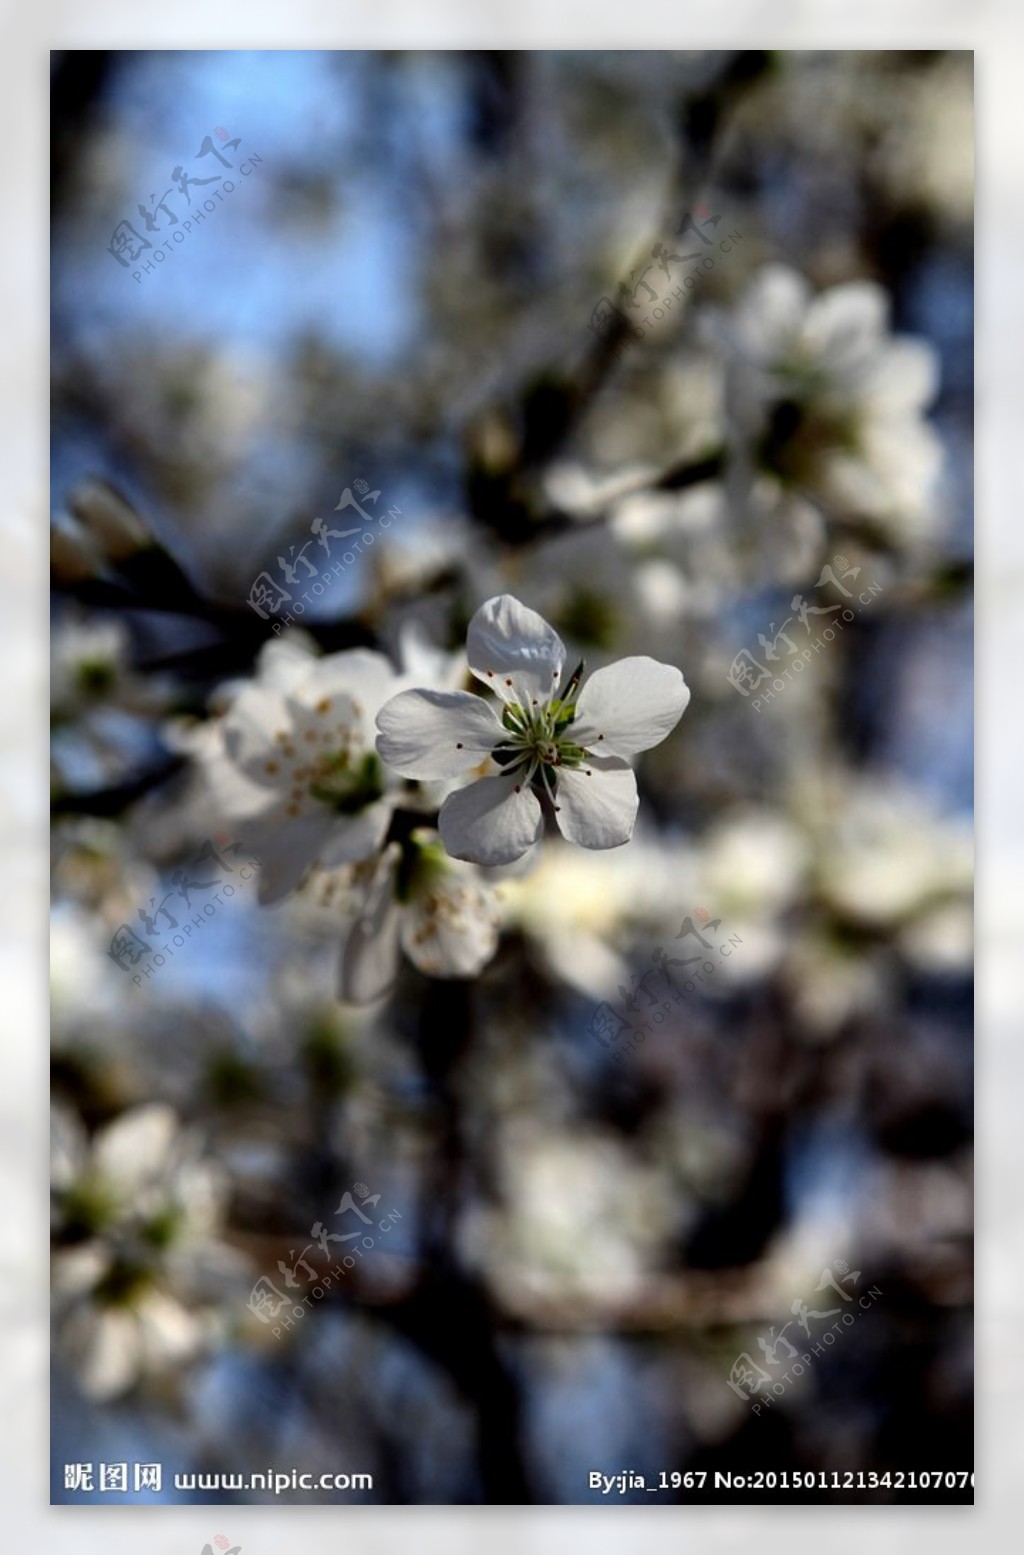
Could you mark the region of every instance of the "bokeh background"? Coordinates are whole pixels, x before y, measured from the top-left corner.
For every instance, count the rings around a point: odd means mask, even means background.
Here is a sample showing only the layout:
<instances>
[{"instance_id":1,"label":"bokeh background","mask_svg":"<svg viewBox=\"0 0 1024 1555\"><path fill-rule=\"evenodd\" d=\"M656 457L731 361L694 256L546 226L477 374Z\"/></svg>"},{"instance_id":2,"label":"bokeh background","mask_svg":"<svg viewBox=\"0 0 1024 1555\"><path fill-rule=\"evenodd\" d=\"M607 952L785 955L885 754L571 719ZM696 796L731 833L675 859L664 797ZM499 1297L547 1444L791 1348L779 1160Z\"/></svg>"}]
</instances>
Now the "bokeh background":
<instances>
[{"instance_id":1,"label":"bokeh background","mask_svg":"<svg viewBox=\"0 0 1024 1555\"><path fill-rule=\"evenodd\" d=\"M970 1469L970 1020L971 58L964 54L65 54L54 59L53 498L55 508L53 1049L57 1108L53 1496L67 1461L150 1459L182 1473L287 1468L374 1473L376 1502L580 1502L590 1471ZM335 967L344 924L305 894L267 912L242 892L141 989L106 956L112 932L222 829L181 747L272 632L245 603L252 582L359 478L401 511L386 540L345 573L305 630L319 647L396 646L409 622L452 649L479 601L505 587L542 612L593 662L646 651L681 665L694 698L673 739L641 762L642 823L629 847L605 855L547 846L539 868L504 884L500 953L470 985L405 973L392 999L365 1011L337 1001ZM806 414L768 448L737 410L737 309L767 262L797 270L815 291L862 279L883 287L894 331L928 343L939 371L926 422L940 457L933 472L910 437L875 468L889 494L821 479L821 422ZM358 1181L402 1216L348 1279L280 1341L247 1310L249 1292ZM726 673L838 553L882 589L802 678L757 711ZM784 1324L837 1260L883 1293L860 1322L760 1417L726 1385L734 1360ZM164 191L218 126L263 160L162 265L139 281L107 251L115 224ZM700 907L741 943L668 1023L626 1055L595 1040L594 1015ZM689 213L742 236L679 308L637 342L590 328L593 313ZM97 1279L139 1199L165 1186L176 1207L130 1282ZM738 480L751 448L764 466L757 486Z\"/></svg>"}]
</instances>

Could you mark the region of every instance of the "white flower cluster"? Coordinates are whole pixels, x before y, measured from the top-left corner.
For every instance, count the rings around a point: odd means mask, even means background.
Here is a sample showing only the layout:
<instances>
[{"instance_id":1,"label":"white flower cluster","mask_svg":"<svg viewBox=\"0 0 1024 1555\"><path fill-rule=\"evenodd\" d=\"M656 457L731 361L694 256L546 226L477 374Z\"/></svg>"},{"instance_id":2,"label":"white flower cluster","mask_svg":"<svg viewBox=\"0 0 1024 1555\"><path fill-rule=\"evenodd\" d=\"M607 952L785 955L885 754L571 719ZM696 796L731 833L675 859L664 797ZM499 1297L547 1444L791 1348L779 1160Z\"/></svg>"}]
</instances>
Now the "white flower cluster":
<instances>
[{"instance_id":1,"label":"white flower cluster","mask_svg":"<svg viewBox=\"0 0 1024 1555\"><path fill-rule=\"evenodd\" d=\"M733 457L731 491L734 499L744 471L757 482L762 507L766 500L765 481L793 503L805 498L823 515L858 519L895 545L924 539L932 519L942 445L924 414L937 391L938 365L935 350L923 341L889 334L888 298L882 286L870 281L846 282L814 295L808 282L796 272L775 263L761 269L729 316L712 321L712 333L725 348L727 435Z\"/></svg>"},{"instance_id":2,"label":"white flower cluster","mask_svg":"<svg viewBox=\"0 0 1024 1555\"><path fill-rule=\"evenodd\" d=\"M492 958L499 935L493 869L519 860L540 842L547 814L568 841L596 850L620 846L632 836L639 798L629 758L661 742L675 726L690 698L680 670L647 657L626 658L583 679L583 665L567 674L565 645L544 619L508 594L483 603L469 624L468 669L496 698L456 689L463 663L421 650L403 655L409 668L399 673L381 653L358 649L319 657L290 639L270 644L261 653L256 678L235 691L225 712L192 740L225 826L261 859L260 900L274 904L304 884L314 871L341 871L349 923L341 960L341 996L355 1003L379 998L391 985L401 949L420 970L438 977L473 977ZM436 832L427 822L440 803Z\"/></svg>"},{"instance_id":3,"label":"white flower cluster","mask_svg":"<svg viewBox=\"0 0 1024 1555\"><path fill-rule=\"evenodd\" d=\"M219 1236L227 1198L227 1180L218 1164L203 1153L196 1135L183 1129L171 1108L155 1102L128 1110L89 1138L78 1116L57 1107L53 1121L51 1184L56 1242L53 1265L59 1355L76 1369L85 1392L99 1399L124 1394L143 1374L162 1372L199 1352L208 1338L218 1295L240 1275L239 1259Z\"/></svg>"}]
</instances>

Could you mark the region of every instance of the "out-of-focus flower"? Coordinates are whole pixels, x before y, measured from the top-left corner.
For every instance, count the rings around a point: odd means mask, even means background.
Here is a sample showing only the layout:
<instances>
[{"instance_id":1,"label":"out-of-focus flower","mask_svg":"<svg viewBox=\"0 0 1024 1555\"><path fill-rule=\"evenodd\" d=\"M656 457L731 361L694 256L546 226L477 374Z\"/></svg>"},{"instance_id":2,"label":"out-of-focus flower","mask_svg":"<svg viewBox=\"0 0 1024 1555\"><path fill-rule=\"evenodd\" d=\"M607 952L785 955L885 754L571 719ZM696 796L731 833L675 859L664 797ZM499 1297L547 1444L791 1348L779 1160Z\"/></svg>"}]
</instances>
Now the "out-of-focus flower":
<instances>
[{"instance_id":1,"label":"out-of-focus flower","mask_svg":"<svg viewBox=\"0 0 1024 1555\"><path fill-rule=\"evenodd\" d=\"M657 555L673 564L686 608L677 613L693 617L718 617L738 588L762 587L770 580L802 580L819 563L827 532L820 512L795 489L784 487L773 477L755 476L746 466L737 473L729 469L724 482L712 479L681 491L648 490L631 493L615 506L610 524L622 543L642 557ZM647 593L639 566L635 585L642 595Z\"/></svg>"},{"instance_id":2,"label":"out-of-focus flower","mask_svg":"<svg viewBox=\"0 0 1024 1555\"><path fill-rule=\"evenodd\" d=\"M639 1165L611 1137L595 1132L554 1135L526 1124L506 1129L499 1156L506 1201L502 1215L481 1212L467 1227L468 1250L479 1258L504 1299L588 1300L612 1307L633 1298L651 1275L663 1242L672 1225L674 1206L664 1177L656 1171Z\"/></svg>"},{"instance_id":3,"label":"out-of-focus flower","mask_svg":"<svg viewBox=\"0 0 1024 1555\"><path fill-rule=\"evenodd\" d=\"M897 200L916 208L923 203L944 222L970 226L974 207L974 126L973 79L970 56L955 54L938 57L929 70L907 76L898 93L887 94L882 109L882 126L873 148L872 170Z\"/></svg>"},{"instance_id":4,"label":"out-of-focus flower","mask_svg":"<svg viewBox=\"0 0 1024 1555\"><path fill-rule=\"evenodd\" d=\"M438 978L471 978L478 974L497 949L499 930L498 901L494 890L473 867L448 856L434 831L417 827L402 845L391 843L379 857L312 881L310 886L326 903L340 894L343 908L353 915L343 946L340 967L340 998L360 1005L384 996L394 982L401 952L423 973Z\"/></svg>"},{"instance_id":5,"label":"out-of-focus flower","mask_svg":"<svg viewBox=\"0 0 1024 1555\"><path fill-rule=\"evenodd\" d=\"M809 1029L830 1038L851 1018L876 1013L894 1002L900 955L925 972L962 974L969 968L972 843L968 822L936 813L922 795L893 786L874 784L834 771L796 789L794 811L803 825L808 855L802 898L814 914L813 926L786 943L782 968L783 980L796 1013Z\"/></svg>"},{"instance_id":6,"label":"out-of-focus flower","mask_svg":"<svg viewBox=\"0 0 1024 1555\"><path fill-rule=\"evenodd\" d=\"M70 511L99 547L105 557L114 562L121 562L140 550L153 546L155 540L132 505L106 482L98 479L88 479L77 486L69 500Z\"/></svg>"},{"instance_id":7,"label":"out-of-focus flower","mask_svg":"<svg viewBox=\"0 0 1024 1555\"><path fill-rule=\"evenodd\" d=\"M832 1040L849 1020L878 1012L893 998L895 967L893 957L884 947L846 945L833 935L819 931L806 931L787 946L782 965L782 983L794 1013L807 1033L821 1040Z\"/></svg>"},{"instance_id":8,"label":"out-of-focus flower","mask_svg":"<svg viewBox=\"0 0 1024 1555\"><path fill-rule=\"evenodd\" d=\"M821 785L817 802L808 795L806 816L817 838L815 888L824 902L847 920L877 930L901 925L942 905L965 901L970 895L973 870L973 848L969 823L936 814L920 794L863 782L846 784L840 795L833 786Z\"/></svg>"},{"instance_id":9,"label":"out-of-focus flower","mask_svg":"<svg viewBox=\"0 0 1024 1555\"><path fill-rule=\"evenodd\" d=\"M903 955L919 969L935 974L965 975L970 973L973 950L973 916L969 899L950 902L924 913L902 931L897 942Z\"/></svg>"},{"instance_id":10,"label":"out-of-focus flower","mask_svg":"<svg viewBox=\"0 0 1024 1555\"><path fill-rule=\"evenodd\" d=\"M54 635L51 656L51 705L53 716L59 720L66 720L102 701L112 700L119 685L123 684L127 669L127 634L122 623L114 620L81 622L68 619Z\"/></svg>"},{"instance_id":11,"label":"out-of-focus flower","mask_svg":"<svg viewBox=\"0 0 1024 1555\"><path fill-rule=\"evenodd\" d=\"M237 692L222 719L194 733L191 742L225 826L261 859L259 898L264 904L277 901L296 888L314 862L327 867L370 857L383 842L396 797L397 783L383 768L373 747L373 720L378 710L404 683L384 655L359 648L315 659L296 643L270 643L261 651L256 679Z\"/></svg>"},{"instance_id":12,"label":"out-of-focus flower","mask_svg":"<svg viewBox=\"0 0 1024 1555\"><path fill-rule=\"evenodd\" d=\"M754 477L760 471L820 502L828 513L869 522L896 540L918 539L928 523L933 485L942 456L939 441L923 415L937 388L937 358L926 342L889 336L886 292L873 282L852 282L832 287L815 297L805 279L782 265L763 268L729 318L717 323L728 354L727 407L732 449Z\"/></svg>"},{"instance_id":13,"label":"out-of-focus flower","mask_svg":"<svg viewBox=\"0 0 1024 1555\"><path fill-rule=\"evenodd\" d=\"M692 586L673 559L665 555L637 553L609 526L593 523L581 528L574 528L532 546L515 549L502 565L502 582L519 597L529 597L537 610L575 650L600 657L627 656L638 650L650 653L658 633L676 645L681 619L691 614Z\"/></svg>"},{"instance_id":14,"label":"out-of-focus flower","mask_svg":"<svg viewBox=\"0 0 1024 1555\"><path fill-rule=\"evenodd\" d=\"M156 543L136 511L113 487L98 479L89 479L81 483L70 496L68 505L72 516L60 518L51 529L51 562L55 576L60 582L71 583L97 576Z\"/></svg>"},{"instance_id":15,"label":"out-of-focus flower","mask_svg":"<svg viewBox=\"0 0 1024 1555\"><path fill-rule=\"evenodd\" d=\"M638 833L628 848L607 856L579 850L553 839L542 851L535 867L501 886L506 924L520 931L530 942L532 953L547 972L592 999L611 995L629 976L627 949L640 931L652 944L673 930L700 897L694 895L693 851L678 841Z\"/></svg>"},{"instance_id":16,"label":"out-of-focus flower","mask_svg":"<svg viewBox=\"0 0 1024 1555\"><path fill-rule=\"evenodd\" d=\"M166 711L178 692L171 676L143 676L131 667L129 633L121 620L90 619L66 608L55 619L51 645L51 722L53 733L51 753L55 787L87 788L122 779L152 748L151 718Z\"/></svg>"},{"instance_id":17,"label":"out-of-focus flower","mask_svg":"<svg viewBox=\"0 0 1024 1555\"><path fill-rule=\"evenodd\" d=\"M89 1395L106 1399L123 1393L144 1375L164 1371L200 1350L213 1308L201 1305L234 1271L234 1255L217 1240L225 1204L225 1183L219 1167L202 1156L197 1140L183 1131L173 1110L155 1103L127 1111L89 1141L78 1117L60 1109L54 1114L52 1178L55 1247L53 1270L60 1347Z\"/></svg>"},{"instance_id":18,"label":"out-of-focus flower","mask_svg":"<svg viewBox=\"0 0 1024 1555\"><path fill-rule=\"evenodd\" d=\"M76 719L87 719L103 707L144 718L163 711L175 695L175 685L169 676L142 676L131 668L129 635L123 621L82 618L64 612L51 638L51 715L55 724L66 724Z\"/></svg>"},{"instance_id":19,"label":"out-of-focus flower","mask_svg":"<svg viewBox=\"0 0 1024 1555\"><path fill-rule=\"evenodd\" d=\"M675 726L689 702L689 693L679 669L645 657L628 658L598 671L578 690L581 667L563 682L565 649L558 635L544 619L508 594L482 604L469 626L468 656L471 673L498 693L501 707L472 694L414 690L397 695L378 715L378 752L388 765L409 778L434 779L467 773L488 761L499 770L450 795L440 813L439 828L446 847L453 856L488 865L506 864L520 857L539 839L544 821L540 796L550 804L561 832L568 840L590 848L616 847L630 839L638 805L635 778L626 758L659 744Z\"/></svg>"}]
</instances>

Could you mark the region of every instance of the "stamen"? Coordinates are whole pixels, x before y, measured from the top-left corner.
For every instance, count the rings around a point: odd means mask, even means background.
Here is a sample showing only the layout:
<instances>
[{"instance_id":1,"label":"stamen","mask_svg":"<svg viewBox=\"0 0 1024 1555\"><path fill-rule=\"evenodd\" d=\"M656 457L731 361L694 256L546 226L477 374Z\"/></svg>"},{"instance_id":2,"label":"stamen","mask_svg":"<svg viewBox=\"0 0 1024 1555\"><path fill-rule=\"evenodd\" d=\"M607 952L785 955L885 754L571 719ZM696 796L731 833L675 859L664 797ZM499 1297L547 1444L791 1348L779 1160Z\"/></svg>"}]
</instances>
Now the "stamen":
<instances>
[{"instance_id":1,"label":"stamen","mask_svg":"<svg viewBox=\"0 0 1024 1555\"><path fill-rule=\"evenodd\" d=\"M557 812L562 808L555 802L555 796L552 779L546 766L541 766L541 775L545 790L554 810Z\"/></svg>"}]
</instances>

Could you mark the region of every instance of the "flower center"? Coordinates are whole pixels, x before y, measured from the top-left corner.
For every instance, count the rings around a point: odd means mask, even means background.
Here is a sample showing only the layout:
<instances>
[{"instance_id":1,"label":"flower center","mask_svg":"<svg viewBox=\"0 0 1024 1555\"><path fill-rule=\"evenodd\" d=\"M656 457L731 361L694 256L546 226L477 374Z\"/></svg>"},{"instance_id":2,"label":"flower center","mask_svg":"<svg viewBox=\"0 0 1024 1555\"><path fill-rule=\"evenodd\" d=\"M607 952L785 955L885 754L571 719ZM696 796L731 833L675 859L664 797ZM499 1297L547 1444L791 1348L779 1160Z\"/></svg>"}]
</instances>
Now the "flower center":
<instances>
[{"instance_id":1,"label":"flower center","mask_svg":"<svg viewBox=\"0 0 1024 1555\"><path fill-rule=\"evenodd\" d=\"M347 748L322 754L315 759L309 781L309 794L341 814L355 814L381 797L383 789L380 761L372 750L354 757Z\"/></svg>"},{"instance_id":2,"label":"flower center","mask_svg":"<svg viewBox=\"0 0 1024 1555\"><path fill-rule=\"evenodd\" d=\"M575 705L556 698L548 703L527 709L517 704L506 704L502 719L506 734L501 743L492 750L492 757L504 770L505 774L514 778L517 790L537 780L543 791L554 801L556 773L559 768L579 767L587 753L570 738L569 731L575 715Z\"/></svg>"}]
</instances>

